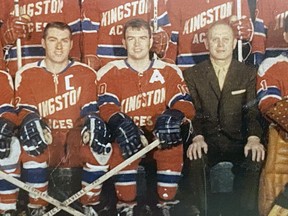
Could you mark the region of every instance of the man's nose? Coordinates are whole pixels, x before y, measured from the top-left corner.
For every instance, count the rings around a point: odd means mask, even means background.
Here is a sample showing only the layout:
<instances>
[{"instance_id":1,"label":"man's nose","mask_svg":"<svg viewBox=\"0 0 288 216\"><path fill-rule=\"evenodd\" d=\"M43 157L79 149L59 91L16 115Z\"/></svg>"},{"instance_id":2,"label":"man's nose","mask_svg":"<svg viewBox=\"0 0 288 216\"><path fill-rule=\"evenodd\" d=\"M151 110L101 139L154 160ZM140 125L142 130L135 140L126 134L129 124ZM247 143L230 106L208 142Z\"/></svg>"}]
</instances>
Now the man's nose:
<instances>
[{"instance_id":1,"label":"man's nose","mask_svg":"<svg viewBox=\"0 0 288 216\"><path fill-rule=\"evenodd\" d=\"M57 48L62 48L62 42L60 41L58 41L56 45Z\"/></svg>"}]
</instances>

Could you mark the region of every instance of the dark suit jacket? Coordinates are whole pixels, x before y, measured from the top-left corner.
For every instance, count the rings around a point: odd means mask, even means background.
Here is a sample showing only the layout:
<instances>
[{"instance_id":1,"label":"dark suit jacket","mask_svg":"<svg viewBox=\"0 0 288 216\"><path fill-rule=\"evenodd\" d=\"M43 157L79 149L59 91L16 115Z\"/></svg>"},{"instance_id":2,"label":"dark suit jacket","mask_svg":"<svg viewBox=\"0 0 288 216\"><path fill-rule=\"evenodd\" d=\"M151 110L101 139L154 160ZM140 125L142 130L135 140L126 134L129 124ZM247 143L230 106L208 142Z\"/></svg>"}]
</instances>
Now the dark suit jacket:
<instances>
[{"instance_id":1,"label":"dark suit jacket","mask_svg":"<svg viewBox=\"0 0 288 216\"><path fill-rule=\"evenodd\" d=\"M228 147L232 145L237 144L244 146L247 142L248 136L255 135L261 137L262 130L258 120L259 114L256 98L256 69L248 66L235 60L232 60L227 74L223 88L221 93L214 69L210 60L206 60L183 72L185 80L188 86L196 111L196 116L193 121L193 126L196 134L201 134L204 136L208 146L213 145L224 146Z\"/></svg>"}]
</instances>

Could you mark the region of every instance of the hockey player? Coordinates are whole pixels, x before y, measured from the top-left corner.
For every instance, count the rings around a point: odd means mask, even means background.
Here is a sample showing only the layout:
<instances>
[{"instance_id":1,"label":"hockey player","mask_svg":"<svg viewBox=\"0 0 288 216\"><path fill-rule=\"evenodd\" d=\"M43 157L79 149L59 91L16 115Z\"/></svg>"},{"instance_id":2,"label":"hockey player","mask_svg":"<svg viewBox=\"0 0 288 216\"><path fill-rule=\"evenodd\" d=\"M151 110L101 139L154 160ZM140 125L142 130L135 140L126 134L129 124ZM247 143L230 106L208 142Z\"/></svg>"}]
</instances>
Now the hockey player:
<instances>
[{"instance_id":1,"label":"hockey player","mask_svg":"<svg viewBox=\"0 0 288 216\"><path fill-rule=\"evenodd\" d=\"M14 77L17 70L17 64L16 39L21 38L22 56L22 65L40 60L46 55L41 45L41 40L43 29L48 22L58 20L69 24L73 32L73 48L71 51L71 57L77 60L80 60L80 11L79 0L42 1L34 0L19 0L20 14L19 18L15 16L14 1L1 1L0 6L1 13L0 18L2 22L0 35L3 48L5 48L5 60L10 74Z\"/></svg>"},{"instance_id":2,"label":"hockey player","mask_svg":"<svg viewBox=\"0 0 288 216\"><path fill-rule=\"evenodd\" d=\"M286 75L288 68L288 53L287 51L278 56L265 59L261 64L258 71L257 88L258 97L260 98L259 107L264 116L269 120L270 124L269 130L267 159L261 175L260 184L259 202L260 216L267 216L268 214L271 216L281 215L279 216L287 215L287 191L276 200L276 204L282 206L282 208L276 208L269 214L273 204L275 203L275 199L284 188L288 181L286 165L288 156L287 151L287 146L288 142L287 137L288 130L287 123L287 109L288 105L287 101L288 89L287 91L288 80ZM288 16L286 16L284 27L285 31L282 35L287 47L288 41Z\"/></svg>"},{"instance_id":3,"label":"hockey player","mask_svg":"<svg viewBox=\"0 0 288 216\"><path fill-rule=\"evenodd\" d=\"M279 55L283 50L287 50L287 46L284 40L282 35L284 26L284 19L288 14L288 6L287 1L283 0L274 1L264 0L258 0L256 6L255 32L254 37L252 43L253 49L253 53L255 53L255 64L260 65L264 58L269 57L275 57Z\"/></svg>"},{"instance_id":4,"label":"hockey player","mask_svg":"<svg viewBox=\"0 0 288 216\"><path fill-rule=\"evenodd\" d=\"M0 164L1 170L14 177L20 179L20 156L21 152L20 145L18 139L14 136L15 132L17 117L14 107L14 91L13 82L11 77L8 73L1 70L0 73L0 80L1 84L0 91L1 96L0 101ZM14 185L9 183L2 178L0 180L0 215L5 215L9 216L16 215L16 204L18 196L19 189Z\"/></svg>"},{"instance_id":5,"label":"hockey player","mask_svg":"<svg viewBox=\"0 0 288 216\"><path fill-rule=\"evenodd\" d=\"M169 42L168 34L162 29L170 25L164 0L158 0L157 11L156 16L154 13L154 8L153 1L147 0L122 0L118 1L108 0L103 1L101 0L84 0L82 7L82 20L83 42L83 57L82 61L96 70L112 60L127 58L127 53L122 44L122 40L123 26L126 21L132 18L141 18L152 23L156 20L157 24L154 26L155 36L155 40L152 48L161 58L165 56L165 52L168 47L168 40Z\"/></svg>"},{"instance_id":6,"label":"hockey player","mask_svg":"<svg viewBox=\"0 0 288 216\"><path fill-rule=\"evenodd\" d=\"M171 58L176 57L176 64L183 70L188 67L190 67L208 58L208 53L204 44L205 35L210 25L215 22L221 20L225 20L233 22L233 26L236 36L240 39L250 41L252 37L253 30L252 29L252 23L250 17L249 7L246 0L241 0L242 19L238 20L236 16L237 14L237 0L230 1L226 0L213 1L205 0L192 1L188 0L181 0L179 1L168 1L167 5L169 18L170 18L172 27L172 34L171 39L174 44L177 44L177 51L174 46L170 46L167 52L167 58Z\"/></svg>"},{"instance_id":7,"label":"hockey player","mask_svg":"<svg viewBox=\"0 0 288 216\"><path fill-rule=\"evenodd\" d=\"M201 215L207 210L206 199L208 196L208 215L214 216L217 215L257 215L257 204L255 201L257 197L259 174L259 166L258 162L264 160L265 152L264 147L260 142L262 132L260 124L257 119L259 115L256 103L256 70L244 64L232 59L233 50L237 42L230 25L223 21L218 21L209 28L205 44L210 54L210 59L202 62L189 69L184 71L184 77L190 91L196 110L196 118L192 121L196 135L193 140L187 151L187 155L191 162L191 167L190 172L192 177L191 182L193 198L191 202L197 205L200 209ZM222 162L217 168L228 167L233 164L234 186L232 177L232 187L228 189L229 182L225 185L212 186L217 184L212 175L215 171L215 166ZM225 180L230 176L221 172L213 176ZM211 182L211 187L205 184L206 182ZM252 157L247 157L250 151ZM207 180L203 173L207 174ZM208 194L203 193L208 190Z\"/></svg>"},{"instance_id":8,"label":"hockey player","mask_svg":"<svg viewBox=\"0 0 288 216\"><path fill-rule=\"evenodd\" d=\"M86 65L69 59L68 56L73 44L72 39L72 32L67 24L60 22L53 22L47 24L43 32L42 45L45 50L46 54L44 59L24 66L16 74L15 82L18 117L21 123L19 131L20 137L20 142L24 150L22 158L23 168L22 172L24 180L30 185L41 191L47 191L48 183L48 178L47 167L53 168L53 172L57 169L84 167L82 178L82 183L85 187L92 179L102 175L107 168L105 158L109 158L111 151L109 140L109 132L104 122L96 115L96 99L97 95L96 82L96 74L94 70ZM28 215L39 216L44 214L47 203L30 195L30 200L28 206ZM93 191L85 195L82 200L85 214L89 215L90 208L85 205L96 204L90 195L94 193ZM100 161L99 155L106 153ZM101 165L95 166L97 159ZM83 143L81 139L80 130L83 135ZM81 131L82 125L84 121L84 127ZM88 144L83 147L82 143ZM61 193L61 186L58 192Z\"/></svg>"},{"instance_id":9,"label":"hockey player","mask_svg":"<svg viewBox=\"0 0 288 216\"><path fill-rule=\"evenodd\" d=\"M149 50L152 46L151 29L149 23L141 19L132 19L124 24L122 41L128 55L127 59L113 61L107 64L98 71L99 75L99 83L98 100L100 115L108 124L111 130L112 135L115 139L110 164L111 168L120 163L138 151L142 148L141 135L145 135L149 142L157 138L160 140L160 148L153 152L153 157L156 161L157 165L157 179L158 205L160 212L169 212L169 208L175 204L174 198L177 188L177 184L180 178L183 160L183 152L182 141L180 133L180 126L186 123L187 119L192 119L194 115L194 109L180 70L174 65L166 63L160 60L149 60ZM132 215L134 205L136 205L136 173L139 160L128 166L116 175L115 180L116 193L118 198L117 208L119 215Z\"/></svg>"}]
</instances>

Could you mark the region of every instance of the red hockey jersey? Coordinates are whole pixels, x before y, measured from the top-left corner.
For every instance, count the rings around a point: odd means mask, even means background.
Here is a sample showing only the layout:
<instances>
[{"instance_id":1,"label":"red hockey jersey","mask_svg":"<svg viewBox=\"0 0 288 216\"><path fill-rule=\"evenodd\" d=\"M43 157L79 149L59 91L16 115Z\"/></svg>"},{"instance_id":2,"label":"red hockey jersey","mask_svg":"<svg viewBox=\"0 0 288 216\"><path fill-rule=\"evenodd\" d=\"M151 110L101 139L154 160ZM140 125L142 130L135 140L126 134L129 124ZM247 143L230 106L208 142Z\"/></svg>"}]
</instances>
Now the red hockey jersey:
<instances>
[{"instance_id":1,"label":"red hockey jersey","mask_svg":"<svg viewBox=\"0 0 288 216\"><path fill-rule=\"evenodd\" d=\"M96 73L88 66L78 62L70 62L66 69L62 72L58 74L54 74L46 70L45 65L45 61L41 59L41 61L25 65L23 68L16 73L15 85L16 91L16 107L19 112L20 123L28 112L35 112L39 113L41 117L48 120L50 128L53 130L68 130L77 126L77 120L91 112L96 112Z\"/></svg>"},{"instance_id":2,"label":"red hockey jersey","mask_svg":"<svg viewBox=\"0 0 288 216\"><path fill-rule=\"evenodd\" d=\"M288 4L287 0L279 0L275 1L267 0L257 0L256 10L255 29L254 37L252 43L254 53L257 52L264 54L267 57L275 57L279 55L283 50L287 50L287 45L283 38L284 26L284 19L288 14Z\"/></svg>"},{"instance_id":3,"label":"red hockey jersey","mask_svg":"<svg viewBox=\"0 0 288 216\"><path fill-rule=\"evenodd\" d=\"M125 58L127 55L126 51L122 44L122 34L123 24L133 18L141 18L148 21L153 21L153 0L120 0L116 1L112 0L84 0L82 7L82 19L83 41L83 55L96 55L100 58L102 66L112 60ZM158 11L158 26L166 26L170 25L164 0L159 0Z\"/></svg>"},{"instance_id":4,"label":"red hockey jersey","mask_svg":"<svg viewBox=\"0 0 288 216\"><path fill-rule=\"evenodd\" d=\"M73 34L73 48L71 51L71 56L76 58L76 59L80 60L80 28L81 24L80 17L80 9L79 0L65 0L49 1L27 0L19 0L20 8L20 15L26 14L30 16L33 23L33 31L31 34L31 38L21 40L22 48L22 65L33 62L43 58L45 55L45 51L41 45L41 40L43 32L44 27L48 22L57 21L61 21L67 23L71 27ZM16 45L6 49L5 55L5 59L8 63L9 73L14 77L17 70L17 60ZM10 1L0 1L0 20L3 20L4 24L10 13L11 14L14 14L14 5L13 1L9 0Z\"/></svg>"},{"instance_id":5,"label":"red hockey jersey","mask_svg":"<svg viewBox=\"0 0 288 216\"><path fill-rule=\"evenodd\" d=\"M283 98L288 96L288 78L287 74L288 68L288 57L284 55L279 55L278 57L272 58L268 58L263 61L258 70L257 83L257 94L259 99L260 97L259 106L261 112L265 113L269 108L278 101L283 99Z\"/></svg>"},{"instance_id":6,"label":"red hockey jersey","mask_svg":"<svg viewBox=\"0 0 288 216\"><path fill-rule=\"evenodd\" d=\"M190 94L182 76L182 73L178 67L171 65L159 60L152 61L150 67L144 73L139 73L129 66L126 60L119 60L117 61L112 61L98 71L100 81L99 82L98 94L99 98L98 103L101 117L107 121L116 112L123 112L130 116L138 127L145 127L149 132L153 129L156 118L165 110L168 108L177 109L183 112L188 119L192 119L196 115Z\"/></svg>"},{"instance_id":7,"label":"red hockey jersey","mask_svg":"<svg viewBox=\"0 0 288 216\"><path fill-rule=\"evenodd\" d=\"M3 71L0 70L0 96L1 94L0 101L0 117L6 118L7 119L15 123L16 123L17 118L16 117L16 113L14 107L14 89L13 82L11 77L7 72Z\"/></svg>"},{"instance_id":8,"label":"red hockey jersey","mask_svg":"<svg viewBox=\"0 0 288 216\"><path fill-rule=\"evenodd\" d=\"M178 43L177 55L176 62L179 67L183 69L190 67L208 58L208 52L204 44L205 35L210 25L219 20L223 20L237 14L237 0L198 0L172 0L167 2L169 18L171 18L172 30L172 40L174 43ZM250 13L248 4L246 0L242 0L242 5L241 12L242 16L250 17ZM172 51L167 53L173 53Z\"/></svg>"}]
</instances>

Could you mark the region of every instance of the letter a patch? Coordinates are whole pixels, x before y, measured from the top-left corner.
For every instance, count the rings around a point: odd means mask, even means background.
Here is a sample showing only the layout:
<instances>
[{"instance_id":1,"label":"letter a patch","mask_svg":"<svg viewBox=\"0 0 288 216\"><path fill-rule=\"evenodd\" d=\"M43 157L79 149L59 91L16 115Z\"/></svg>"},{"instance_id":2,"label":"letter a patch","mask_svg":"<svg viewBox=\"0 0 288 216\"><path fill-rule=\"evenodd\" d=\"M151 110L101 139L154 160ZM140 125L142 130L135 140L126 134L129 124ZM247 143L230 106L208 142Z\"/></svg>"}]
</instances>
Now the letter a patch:
<instances>
[{"instance_id":1,"label":"letter a patch","mask_svg":"<svg viewBox=\"0 0 288 216\"><path fill-rule=\"evenodd\" d=\"M149 81L149 83L153 83L159 81L162 83L160 84L164 84L165 82L164 77L163 77L158 69L155 69Z\"/></svg>"}]
</instances>

